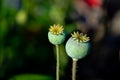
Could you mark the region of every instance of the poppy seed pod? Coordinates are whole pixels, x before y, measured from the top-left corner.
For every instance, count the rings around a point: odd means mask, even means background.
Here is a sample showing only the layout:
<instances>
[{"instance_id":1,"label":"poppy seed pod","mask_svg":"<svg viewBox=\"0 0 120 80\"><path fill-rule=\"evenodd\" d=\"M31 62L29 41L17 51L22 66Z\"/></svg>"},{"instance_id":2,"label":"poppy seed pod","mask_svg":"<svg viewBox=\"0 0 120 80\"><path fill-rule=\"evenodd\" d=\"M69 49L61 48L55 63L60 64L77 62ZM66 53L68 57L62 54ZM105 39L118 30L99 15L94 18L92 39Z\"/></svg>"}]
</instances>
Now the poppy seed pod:
<instances>
[{"instance_id":1,"label":"poppy seed pod","mask_svg":"<svg viewBox=\"0 0 120 80\"><path fill-rule=\"evenodd\" d=\"M66 49L66 51L68 55L69 56L73 59L80 59L86 56L90 46L89 39L90 38L85 35L83 35L83 33L78 34L80 33L76 32L73 32L75 33L71 35L73 36L69 38L67 42L65 47Z\"/></svg>"},{"instance_id":2,"label":"poppy seed pod","mask_svg":"<svg viewBox=\"0 0 120 80\"><path fill-rule=\"evenodd\" d=\"M64 30L62 26L58 25L54 25L50 27L49 30L48 34L48 38L51 43L55 45L63 43L65 39L65 33L62 31Z\"/></svg>"}]
</instances>

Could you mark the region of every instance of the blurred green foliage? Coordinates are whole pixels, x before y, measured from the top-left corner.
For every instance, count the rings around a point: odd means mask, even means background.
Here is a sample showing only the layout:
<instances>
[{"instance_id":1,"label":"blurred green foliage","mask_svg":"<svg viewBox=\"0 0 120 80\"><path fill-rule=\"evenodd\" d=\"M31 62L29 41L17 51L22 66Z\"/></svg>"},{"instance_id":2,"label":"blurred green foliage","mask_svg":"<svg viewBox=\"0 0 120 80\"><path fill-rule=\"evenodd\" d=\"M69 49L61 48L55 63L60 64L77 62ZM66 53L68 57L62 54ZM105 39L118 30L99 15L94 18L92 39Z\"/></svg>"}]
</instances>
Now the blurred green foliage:
<instances>
[{"instance_id":1,"label":"blurred green foliage","mask_svg":"<svg viewBox=\"0 0 120 80\"><path fill-rule=\"evenodd\" d=\"M10 77L20 73L36 73L45 74L54 75L55 71L55 64L56 60L55 59L54 50L52 44L50 44L47 38L48 29L50 25L56 24L60 24L64 26L66 30L66 33L68 33L72 31L76 27L70 27L75 25L73 24L69 25L65 25L65 18L69 9L69 8L71 5L71 0L62 0L64 1L58 0L0 0L0 79L3 80ZM61 60L61 75L64 76L65 70L68 62L68 58L65 52L63 44L61 46L61 53L60 55L62 59ZM25 74L25 78L24 76L19 76L20 79L16 78L15 79L15 80L33 80L31 79L27 79ZM45 76L27 75L29 78L34 76L38 78L44 78ZM46 77L46 79L40 79L43 80L52 80L52 78ZM11 80L14 80L14 77L13 79ZM49 64L48 62L49 60Z\"/></svg>"},{"instance_id":2,"label":"blurred green foliage","mask_svg":"<svg viewBox=\"0 0 120 80\"><path fill-rule=\"evenodd\" d=\"M11 80L52 80L54 79L50 76L42 75L28 74L22 74L24 75L19 75L10 79Z\"/></svg>"}]
</instances>

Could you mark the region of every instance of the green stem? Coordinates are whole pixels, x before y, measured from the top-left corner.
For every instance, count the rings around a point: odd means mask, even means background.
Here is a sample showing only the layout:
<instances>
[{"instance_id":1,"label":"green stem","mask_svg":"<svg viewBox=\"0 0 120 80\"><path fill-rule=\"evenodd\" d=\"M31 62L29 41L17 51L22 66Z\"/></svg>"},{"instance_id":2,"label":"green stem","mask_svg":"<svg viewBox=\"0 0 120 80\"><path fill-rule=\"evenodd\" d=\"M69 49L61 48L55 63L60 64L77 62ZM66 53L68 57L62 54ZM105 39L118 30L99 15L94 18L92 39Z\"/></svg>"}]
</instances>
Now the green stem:
<instances>
[{"instance_id":1,"label":"green stem","mask_svg":"<svg viewBox=\"0 0 120 80\"><path fill-rule=\"evenodd\" d=\"M56 45L56 54L57 58L56 71L56 80L59 80L59 45Z\"/></svg>"},{"instance_id":2,"label":"green stem","mask_svg":"<svg viewBox=\"0 0 120 80\"><path fill-rule=\"evenodd\" d=\"M73 59L72 70L72 80L76 80L76 68L78 59Z\"/></svg>"}]
</instances>

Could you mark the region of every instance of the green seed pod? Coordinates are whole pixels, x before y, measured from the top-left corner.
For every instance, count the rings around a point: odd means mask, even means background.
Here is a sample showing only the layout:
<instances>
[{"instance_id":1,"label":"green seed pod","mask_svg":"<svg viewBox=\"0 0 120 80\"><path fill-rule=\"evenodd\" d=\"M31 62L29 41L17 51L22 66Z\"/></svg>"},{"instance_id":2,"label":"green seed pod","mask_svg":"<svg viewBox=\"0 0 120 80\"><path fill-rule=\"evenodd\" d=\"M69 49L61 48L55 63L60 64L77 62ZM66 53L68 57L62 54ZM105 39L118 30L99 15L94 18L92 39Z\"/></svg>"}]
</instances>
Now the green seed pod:
<instances>
[{"instance_id":1,"label":"green seed pod","mask_svg":"<svg viewBox=\"0 0 120 80\"><path fill-rule=\"evenodd\" d=\"M72 33L72 37L70 37L66 44L65 49L66 47L66 51L68 55L69 56L73 59L80 59L86 56L89 49L90 45L88 41L89 41L89 37L85 37L87 36L82 34L83 33L79 34L78 31L76 34L75 31L73 35Z\"/></svg>"},{"instance_id":2,"label":"green seed pod","mask_svg":"<svg viewBox=\"0 0 120 80\"><path fill-rule=\"evenodd\" d=\"M48 32L48 38L51 43L55 45L63 43L65 39L65 34L64 33L59 35L52 34L51 32Z\"/></svg>"},{"instance_id":3,"label":"green seed pod","mask_svg":"<svg viewBox=\"0 0 120 80\"><path fill-rule=\"evenodd\" d=\"M63 31L63 27L58 25L53 25L55 26L51 26L48 33L48 38L51 43L55 45L63 43L65 39L65 35Z\"/></svg>"}]
</instances>

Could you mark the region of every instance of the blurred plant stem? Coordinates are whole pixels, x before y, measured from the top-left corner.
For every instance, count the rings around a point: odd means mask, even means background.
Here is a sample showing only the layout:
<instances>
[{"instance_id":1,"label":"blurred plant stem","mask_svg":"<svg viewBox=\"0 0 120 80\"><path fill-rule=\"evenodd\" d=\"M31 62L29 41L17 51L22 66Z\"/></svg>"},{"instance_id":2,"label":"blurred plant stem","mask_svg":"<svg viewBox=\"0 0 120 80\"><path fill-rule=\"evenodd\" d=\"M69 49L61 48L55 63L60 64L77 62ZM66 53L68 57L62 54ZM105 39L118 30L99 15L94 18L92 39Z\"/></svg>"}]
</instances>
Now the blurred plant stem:
<instances>
[{"instance_id":1,"label":"blurred plant stem","mask_svg":"<svg viewBox=\"0 0 120 80\"><path fill-rule=\"evenodd\" d=\"M55 45L56 47L56 54L57 58L56 71L56 80L59 80L59 65L60 67L59 62L60 62L59 57L60 52L59 47L59 45Z\"/></svg>"},{"instance_id":2,"label":"blurred plant stem","mask_svg":"<svg viewBox=\"0 0 120 80\"><path fill-rule=\"evenodd\" d=\"M76 80L76 68L78 59L73 59L72 70L72 80Z\"/></svg>"}]
</instances>

